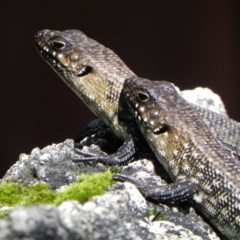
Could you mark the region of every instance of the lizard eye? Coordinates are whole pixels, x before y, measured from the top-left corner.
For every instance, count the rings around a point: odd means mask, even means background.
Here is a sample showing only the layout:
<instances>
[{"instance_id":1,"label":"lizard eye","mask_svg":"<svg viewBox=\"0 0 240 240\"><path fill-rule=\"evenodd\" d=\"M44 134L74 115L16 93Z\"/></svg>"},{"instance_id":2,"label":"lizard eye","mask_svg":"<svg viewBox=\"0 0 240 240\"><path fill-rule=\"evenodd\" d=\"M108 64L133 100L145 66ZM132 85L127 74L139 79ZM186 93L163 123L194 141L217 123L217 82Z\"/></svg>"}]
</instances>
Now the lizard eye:
<instances>
[{"instance_id":1,"label":"lizard eye","mask_svg":"<svg viewBox=\"0 0 240 240\"><path fill-rule=\"evenodd\" d=\"M58 40L53 40L51 43L52 47L56 50L62 50L66 47L66 43L62 41Z\"/></svg>"},{"instance_id":2,"label":"lizard eye","mask_svg":"<svg viewBox=\"0 0 240 240\"><path fill-rule=\"evenodd\" d=\"M137 94L138 101L139 100L142 102L147 102L149 99L149 95L147 93L140 91L138 91Z\"/></svg>"}]
</instances>

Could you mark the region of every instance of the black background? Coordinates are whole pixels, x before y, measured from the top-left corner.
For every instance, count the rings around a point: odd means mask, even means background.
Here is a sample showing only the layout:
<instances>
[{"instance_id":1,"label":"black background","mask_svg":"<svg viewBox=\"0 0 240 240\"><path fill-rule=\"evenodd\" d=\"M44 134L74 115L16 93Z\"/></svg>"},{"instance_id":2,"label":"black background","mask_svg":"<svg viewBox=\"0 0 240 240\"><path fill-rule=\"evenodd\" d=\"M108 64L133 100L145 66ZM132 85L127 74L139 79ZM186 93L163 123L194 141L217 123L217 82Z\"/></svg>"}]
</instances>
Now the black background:
<instances>
[{"instance_id":1,"label":"black background","mask_svg":"<svg viewBox=\"0 0 240 240\"><path fill-rule=\"evenodd\" d=\"M1 1L0 25L1 29L0 43L1 55L0 61L1 67L0 123L1 129L0 146L1 162L0 177L4 174L9 166L14 163L22 152L29 153L32 148L37 146L43 147L52 143L60 142L67 138L74 137L81 128L94 116L39 56L34 48L33 36L36 31L46 28L62 30L75 28L81 30L94 39L115 51L126 63L132 70L140 76L152 79L165 79L173 82L182 89L189 89L198 86L207 86L222 96L231 117L240 121L239 106L240 101L239 92L239 27L237 23L239 15L239 9L235 1L227 0L199 1L195 0L175 1L164 0L152 1L148 0L142 1L86 1L77 0L53 1L42 0L40 1Z\"/></svg>"}]
</instances>

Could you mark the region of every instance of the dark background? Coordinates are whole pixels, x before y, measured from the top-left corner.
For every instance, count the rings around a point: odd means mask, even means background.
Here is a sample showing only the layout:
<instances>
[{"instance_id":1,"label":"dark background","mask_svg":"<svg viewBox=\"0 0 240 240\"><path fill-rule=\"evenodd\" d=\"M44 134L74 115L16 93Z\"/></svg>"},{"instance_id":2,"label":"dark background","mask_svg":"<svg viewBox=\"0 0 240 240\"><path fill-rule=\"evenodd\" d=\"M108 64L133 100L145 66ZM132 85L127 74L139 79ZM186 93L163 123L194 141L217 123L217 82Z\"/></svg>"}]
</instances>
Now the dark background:
<instances>
[{"instance_id":1,"label":"dark background","mask_svg":"<svg viewBox=\"0 0 240 240\"><path fill-rule=\"evenodd\" d=\"M94 116L41 58L34 49L33 36L36 31L46 28L62 30L75 28L81 30L94 39L114 50L126 63L132 70L140 76L152 79L165 79L173 82L182 89L189 89L198 86L207 86L222 96L230 116L235 119L240 120L239 107L240 99L239 94L239 43L238 6L232 0L200 1L193 0L178 1L163 0L153 1L121 1L117 3L111 0L107 1L86 1L78 0L52 1L43 0L39 1L1 1L0 27L1 25L0 49L1 78L0 113L1 127L0 150L1 161L0 178L17 159L21 152L29 153L36 146L43 147L52 143L60 142L67 138L74 137L81 128Z\"/></svg>"}]
</instances>

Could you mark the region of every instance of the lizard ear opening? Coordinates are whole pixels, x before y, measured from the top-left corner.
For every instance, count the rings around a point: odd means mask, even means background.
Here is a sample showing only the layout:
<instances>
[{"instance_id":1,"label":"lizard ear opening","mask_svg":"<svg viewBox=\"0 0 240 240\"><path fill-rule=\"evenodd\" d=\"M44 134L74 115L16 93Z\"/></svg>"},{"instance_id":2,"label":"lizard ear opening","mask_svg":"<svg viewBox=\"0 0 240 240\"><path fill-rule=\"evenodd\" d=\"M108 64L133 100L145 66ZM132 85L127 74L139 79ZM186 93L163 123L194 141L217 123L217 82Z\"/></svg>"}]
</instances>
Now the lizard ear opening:
<instances>
[{"instance_id":1,"label":"lizard ear opening","mask_svg":"<svg viewBox=\"0 0 240 240\"><path fill-rule=\"evenodd\" d=\"M144 102L142 103L148 102L149 98L149 95L145 92L141 91L138 91L137 93L137 97L139 101Z\"/></svg>"},{"instance_id":2,"label":"lizard ear opening","mask_svg":"<svg viewBox=\"0 0 240 240\"><path fill-rule=\"evenodd\" d=\"M92 71L92 67L88 66L84 66L77 74L77 77L82 77L86 75Z\"/></svg>"},{"instance_id":3,"label":"lizard ear opening","mask_svg":"<svg viewBox=\"0 0 240 240\"><path fill-rule=\"evenodd\" d=\"M154 129L153 130L154 134L155 134L157 135L162 134L170 130L170 126L165 124L162 125Z\"/></svg>"}]
</instances>

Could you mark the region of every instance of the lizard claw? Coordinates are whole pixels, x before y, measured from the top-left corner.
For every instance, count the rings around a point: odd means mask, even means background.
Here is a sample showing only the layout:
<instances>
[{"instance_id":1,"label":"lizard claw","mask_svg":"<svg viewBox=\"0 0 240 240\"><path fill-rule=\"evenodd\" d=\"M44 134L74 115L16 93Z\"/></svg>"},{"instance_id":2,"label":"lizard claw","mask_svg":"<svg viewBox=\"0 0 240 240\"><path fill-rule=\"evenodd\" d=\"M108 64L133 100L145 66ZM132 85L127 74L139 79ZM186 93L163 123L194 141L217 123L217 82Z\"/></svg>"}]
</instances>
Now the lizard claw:
<instances>
[{"instance_id":1,"label":"lizard claw","mask_svg":"<svg viewBox=\"0 0 240 240\"><path fill-rule=\"evenodd\" d=\"M75 162L97 162L102 163L106 165L122 165L127 163L131 160L132 160L136 151L135 147L134 142L131 136L129 136L124 142L122 146L116 152L112 154L108 154L102 151L98 146L94 145L90 145L90 146L86 152L84 149L74 149L75 155L73 158L74 163Z\"/></svg>"},{"instance_id":2,"label":"lizard claw","mask_svg":"<svg viewBox=\"0 0 240 240\"><path fill-rule=\"evenodd\" d=\"M108 158L107 154L106 154L102 151L101 151L99 147L94 145L91 145L88 149L87 151L83 149L74 148L74 153L73 162L102 162L104 158L105 159Z\"/></svg>"},{"instance_id":3,"label":"lizard claw","mask_svg":"<svg viewBox=\"0 0 240 240\"><path fill-rule=\"evenodd\" d=\"M74 156L72 159L72 161L76 163L83 162L87 162L102 163L105 165L117 165L121 164L121 160L118 157L118 156L108 154L102 151L99 147L95 145L91 145L88 149L87 151L86 151L82 149L74 149Z\"/></svg>"},{"instance_id":4,"label":"lizard claw","mask_svg":"<svg viewBox=\"0 0 240 240\"><path fill-rule=\"evenodd\" d=\"M147 192L147 184L144 184L144 183L143 179L140 179L132 177L125 175L120 174L116 174L113 176L113 180L115 181L124 182L128 182L133 184L138 188L140 192L144 195L145 192Z\"/></svg>"},{"instance_id":5,"label":"lizard claw","mask_svg":"<svg viewBox=\"0 0 240 240\"><path fill-rule=\"evenodd\" d=\"M113 176L113 180L123 182L127 181L128 182L132 183L136 185L141 185L141 181L135 178L125 175L120 174L116 174Z\"/></svg>"}]
</instances>

